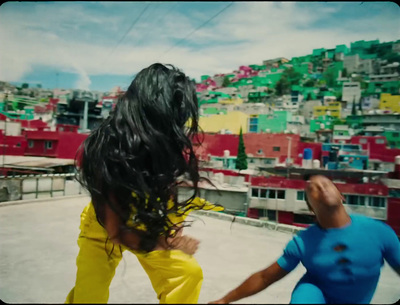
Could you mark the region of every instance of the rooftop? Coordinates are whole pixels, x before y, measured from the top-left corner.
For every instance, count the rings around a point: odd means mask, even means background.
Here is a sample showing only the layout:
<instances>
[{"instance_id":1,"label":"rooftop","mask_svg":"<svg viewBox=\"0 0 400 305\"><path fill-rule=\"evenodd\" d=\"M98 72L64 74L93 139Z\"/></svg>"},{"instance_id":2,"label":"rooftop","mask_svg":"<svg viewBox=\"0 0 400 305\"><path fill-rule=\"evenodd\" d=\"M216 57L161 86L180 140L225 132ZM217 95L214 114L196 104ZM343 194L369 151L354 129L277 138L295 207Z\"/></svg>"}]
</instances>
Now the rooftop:
<instances>
[{"instance_id":1,"label":"rooftop","mask_svg":"<svg viewBox=\"0 0 400 305\"><path fill-rule=\"evenodd\" d=\"M76 271L75 259L78 253L77 239L79 232L80 213L90 199L85 196L80 196L0 203L0 299L8 303L62 303L74 284ZM199 303L206 303L221 297L227 292L239 284L252 273L266 267L280 256L285 245L292 238L292 233L262 227L258 227L211 217L206 214L196 214L197 221L191 227L185 229L187 234L197 238L201 241L200 247L195 256L203 269L204 280ZM113 281L110 287L110 296L109 303L157 303L156 295L147 276L135 257L126 251L123 259L118 267ZM286 277L260 293L239 302L248 304L263 303L289 303L292 290L305 271L304 267L300 265ZM400 279L394 271L384 264L378 287L372 302L376 304L392 304L400 298ZM228 215L217 213L229 220Z\"/></svg>"}]
</instances>

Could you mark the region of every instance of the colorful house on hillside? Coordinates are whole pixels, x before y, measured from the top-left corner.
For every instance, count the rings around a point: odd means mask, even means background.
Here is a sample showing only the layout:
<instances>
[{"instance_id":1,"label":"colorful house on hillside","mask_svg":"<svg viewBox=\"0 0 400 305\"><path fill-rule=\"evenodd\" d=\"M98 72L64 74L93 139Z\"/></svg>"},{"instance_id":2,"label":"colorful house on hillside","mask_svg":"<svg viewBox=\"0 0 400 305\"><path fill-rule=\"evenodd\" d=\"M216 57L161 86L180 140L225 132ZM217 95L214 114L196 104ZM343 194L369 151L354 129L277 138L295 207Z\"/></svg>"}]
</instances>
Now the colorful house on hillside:
<instances>
[{"instance_id":1,"label":"colorful house on hillside","mask_svg":"<svg viewBox=\"0 0 400 305\"><path fill-rule=\"evenodd\" d=\"M313 113L314 117L318 117L326 115L329 115L336 118L341 118L341 113L342 107L340 102L328 102L328 105L326 106L314 106Z\"/></svg>"},{"instance_id":2,"label":"colorful house on hillside","mask_svg":"<svg viewBox=\"0 0 400 305\"><path fill-rule=\"evenodd\" d=\"M390 110L393 112L395 112L400 113L400 95L394 95L387 93L382 93L380 96L380 100L379 109L386 110Z\"/></svg>"},{"instance_id":3,"label":"colorful house on hillside","mask_svg":"<svg viewBox=\"0 0 400 305\"><path fill-rule=\"evenodd\" d=\"M292 112L284 110L274 110L272 114L250 115L249 119L248 132L251 133L259 133L263 132L268 133L277 133L284 132L287 128L288 123L292 121Z\"/></svg>"},{"instance_id":4,"label":"colorful house on hillside","mask_svg":"<svg viewBox=\"0 0 400 305\"><path fill-rule=\"evenodd\" d=\"M224 133L239 134L241 127L243 133L247 133L248 115L242 112L238 111L232 111L225 114L221 114L213 115L206 117L203 116L199 118L199 124L204 132L215 133Z\"/></svg>"},{"instance_id":5,"label":"colorful house on hillside","mask_svg":"<svg viewBox=\"0 0 400 305\"><path fill-rule=\"evenodd\" d=\"M323 116L318 116L317 118L313 119L310 120L310 132L313 133L319 130L323 129L327 129L332 130L333 126L334 117L326 115L321 115Z\"/></svg>"}]
</instances>

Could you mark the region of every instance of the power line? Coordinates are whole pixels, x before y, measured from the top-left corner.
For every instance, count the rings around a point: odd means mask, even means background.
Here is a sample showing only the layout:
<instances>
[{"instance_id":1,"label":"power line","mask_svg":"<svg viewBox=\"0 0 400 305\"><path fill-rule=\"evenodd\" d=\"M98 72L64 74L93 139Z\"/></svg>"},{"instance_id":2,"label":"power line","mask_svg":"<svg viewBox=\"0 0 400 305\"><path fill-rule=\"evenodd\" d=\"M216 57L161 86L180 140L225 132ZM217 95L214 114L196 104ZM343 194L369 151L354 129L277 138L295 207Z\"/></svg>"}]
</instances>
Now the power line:
<instances>
[{"instance_id":1,"label":"power line","mask_svg":"<svg viewBox=\"0 0 400 305\"><path fill-rule=\"evenodd\" d=\"M163 14L160 14L161 17L159 18L154 22L155 26L156 26L157 23L162 20L165 20L166 18L172 10L173 11L178 5L179 7L179 2L176 2L172 7ZM153 27L149 27L146 33L143 34L141 39L138 41L138 45L145 39L143 38L147 38L147 34L149 33L152 28Z\"/></svg>"},{"instance_id":2,"label":"power line","mask_svg":"<svg viewBox=\"0 0 400 305\"><path fill-rule=\"evenodd\" d=\"M135 25L139 20L147 9L151 4L150 2L142 11L126 32L119 41L110 53L106 58L104 62L103 61L103 65L112 54L115 50L125 38L130 31L132 30Z\"/></svg>"},{"instance_id":3,"label":"power line","mask_svg":"<svg viewBox=\"0 0 400 305\"><path fill-rule=\"evenodd\" d=\"M190 36L203 27L208 23L219 15L224 11L234 4L234 2L232 2L229 4L221 10L215 15L202 24L197 28L193 31L188 34L187 36L180 40L176 43L169 49L161 55L161 57L168 53L169 52L175 47L185 40Z\"/></svg>"}]
</instances>

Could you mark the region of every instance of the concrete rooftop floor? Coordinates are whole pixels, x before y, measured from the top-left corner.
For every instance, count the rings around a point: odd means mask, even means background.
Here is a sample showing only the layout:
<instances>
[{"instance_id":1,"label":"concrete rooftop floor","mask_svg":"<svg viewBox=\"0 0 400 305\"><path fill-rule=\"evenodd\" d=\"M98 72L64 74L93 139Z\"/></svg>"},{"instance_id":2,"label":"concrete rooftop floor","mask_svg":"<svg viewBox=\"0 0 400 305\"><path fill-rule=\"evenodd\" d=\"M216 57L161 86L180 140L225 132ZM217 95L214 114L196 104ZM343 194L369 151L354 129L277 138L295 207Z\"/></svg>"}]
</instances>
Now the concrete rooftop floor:
<instances>
[{"instance_id":1,"label":"concrete rooftop floor","mask_svg":"<svg viewBox=\"0 0 400 305\"><path fill-rule=\"evenodd\" d=\"M79 232L80 213L90 198L82 196L80 197L67 197L48 200L22 201L18 204L0 203L0 299L8 303L63 303L69 291L74 285L76 269L75 260L78 253L77 239ZM206 303L221 297L227 292L239 284L252 273L266 267L278 258L286 244L291 239L292 234L236 223L231 226L231 222L204 216L197 216L204 221L197 220L191 228L185 228L187 234L197 238L202 242L195 256L203 268L204 280L199 303ZM147 276L133 254L126 252L118 268L110 289L109 303L157 303L158 301ZM306 269L300 264L296 269L283 279L257 295L238 301L242 303L262 303L287 304L290 300L291 291ZM377 290L371 303L386 304L393 303L400 299L400 278L385 262Z\"/></svg>"}]
</instances>

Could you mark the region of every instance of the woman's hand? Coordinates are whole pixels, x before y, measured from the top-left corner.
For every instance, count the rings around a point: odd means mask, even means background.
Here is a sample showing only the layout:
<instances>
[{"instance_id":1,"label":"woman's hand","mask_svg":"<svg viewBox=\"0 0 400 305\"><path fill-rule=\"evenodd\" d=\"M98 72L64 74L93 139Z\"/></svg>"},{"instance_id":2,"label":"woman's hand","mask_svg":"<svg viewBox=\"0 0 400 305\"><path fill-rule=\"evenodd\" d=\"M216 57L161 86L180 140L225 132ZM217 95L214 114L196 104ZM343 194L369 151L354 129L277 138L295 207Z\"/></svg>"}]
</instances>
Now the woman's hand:
<instances>
[{"instance_id":1,"label":"woman's hand","mask_svg":"<svg viewBox=\"0 0 400 305\"><path fill-rule=\"evenodd\" d=\"M200 242L196 239L186 235L182 236L178 236L174 238L170 242L170 248L183 251L184 252L190 255L193 255L197 250Z\"/></svg>"}]
</instances>

